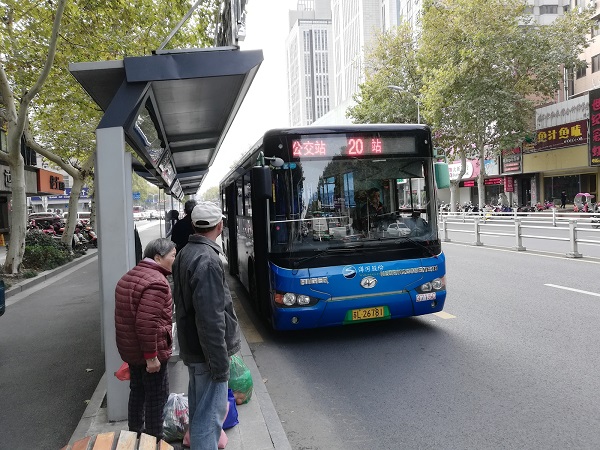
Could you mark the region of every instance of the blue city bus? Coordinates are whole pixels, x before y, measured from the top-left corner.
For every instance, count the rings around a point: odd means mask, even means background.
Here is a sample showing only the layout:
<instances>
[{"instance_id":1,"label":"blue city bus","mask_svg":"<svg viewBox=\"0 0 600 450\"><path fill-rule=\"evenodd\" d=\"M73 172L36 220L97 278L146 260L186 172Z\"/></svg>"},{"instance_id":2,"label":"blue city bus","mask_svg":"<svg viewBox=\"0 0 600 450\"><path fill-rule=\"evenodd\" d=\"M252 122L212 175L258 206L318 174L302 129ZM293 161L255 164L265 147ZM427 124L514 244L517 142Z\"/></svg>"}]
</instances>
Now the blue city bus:
<instances>
[{"instance_id":1,"label":"blue city bus","mask_svg":"<svg viewBox=\"0 0 600 450\"><path fill-rule=\"evenodd\" d=\"M248 291L255 310L277 330L289 330L350 324L414 316L442 311L446 297L445 258L438 233L436 187L447 187L449 182L447 167L436 166L430 128L425 125L379 125L315 126L269 130L222 180L220 187L225 224L222 239L230 273L238 277Z\"/></svg>"}]
</instances>

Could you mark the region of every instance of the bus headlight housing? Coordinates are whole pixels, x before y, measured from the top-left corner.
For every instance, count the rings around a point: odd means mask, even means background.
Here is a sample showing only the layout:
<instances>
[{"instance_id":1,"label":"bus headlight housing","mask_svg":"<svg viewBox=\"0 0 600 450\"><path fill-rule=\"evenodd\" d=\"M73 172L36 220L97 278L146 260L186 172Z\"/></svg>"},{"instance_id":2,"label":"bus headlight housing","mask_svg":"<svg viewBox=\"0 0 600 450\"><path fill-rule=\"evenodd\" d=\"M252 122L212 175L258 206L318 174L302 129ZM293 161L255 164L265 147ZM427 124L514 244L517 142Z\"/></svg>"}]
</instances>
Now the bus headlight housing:
<instances>
[{"instance_id":1,"label":"bus headlight housing","mask_svg":"<svg viewBox=\"0 0 600 450\"><path fill-rule=\"evenodd\" d=\"M285 293L283 296L283 304L287 306L293 306L296 302L296 296L292 293Z\"/></svg>"},{"instance_id":2,"label":"bus headlight housing","mask_svg":"<svg viewBox=\"0 0 600 450\"><path fill-rule=\"evenodd\" d=\"M436 278L423 284L416 289L418 293L425 293L438 291L445 290L446 286L445 277Z\"/></svg>"},{"instance_id":3,"label":"bus headlight housing","mask_svg":"<svg viewBox=\"0 0 600 450\"><path fill-rule=\"evenodd\" d=\"M302 294L297 294L290 292L281 292L277 291L274 297L275 304L280 307L292 307L311 306L317 303L318 299Z\"/></svg>"}]
</instances>

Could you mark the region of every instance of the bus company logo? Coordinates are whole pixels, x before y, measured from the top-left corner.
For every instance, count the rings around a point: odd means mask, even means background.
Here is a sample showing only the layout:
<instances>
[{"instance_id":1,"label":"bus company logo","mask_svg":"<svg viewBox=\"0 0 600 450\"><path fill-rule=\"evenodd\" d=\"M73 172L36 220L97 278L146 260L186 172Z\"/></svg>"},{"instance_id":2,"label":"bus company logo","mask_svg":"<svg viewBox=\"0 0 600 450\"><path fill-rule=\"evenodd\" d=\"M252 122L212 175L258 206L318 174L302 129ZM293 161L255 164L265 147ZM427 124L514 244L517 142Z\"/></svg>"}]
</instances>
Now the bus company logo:
<instances>
[{"instance_id":1,"label":"bus company logo","mask_svg":"<svg viewBox=\"0 0 600 450\"><path fill-rule=\"evenodd\" d=\"M363 288L368 289L374 288L377 283L377 279L371 276L368 276L363 278L360 282L360 284Z\"/></svg>"},{"instance_id":2,"label":"bus company logo","mask_svg":"<svg viewBox=\"0 0 600 450\"><path fill-rule=\"evenodd\" d=\"M353 266L345 266L342 271L343 276L347 279L351 279L355 277L357 273L357 271L355 267Z\"/></svg>"},{"instance_id":3,"label":"bus company logo","mask_svg":"<svg viewBox=\"0 0 600 450\"><path fill-rule=\"evenodd\" d=\"M392 276L412 274L431 272L434 272L438 270L438 266L436 264L435 266L417 267L404 269L392 270L381 271L379 276Z\"/></svg>"},{"instance_id":4,"label":"bus company logo","mask_svg":"<svg viewBox=\"0 0 600 450\"><path fill-rule=\"evenodd\" d=\"M306 278L300 279L300 285L324 284L328 284L328 278L326 277L317 277L313 278Z\"/></svg>"}]
</instances>

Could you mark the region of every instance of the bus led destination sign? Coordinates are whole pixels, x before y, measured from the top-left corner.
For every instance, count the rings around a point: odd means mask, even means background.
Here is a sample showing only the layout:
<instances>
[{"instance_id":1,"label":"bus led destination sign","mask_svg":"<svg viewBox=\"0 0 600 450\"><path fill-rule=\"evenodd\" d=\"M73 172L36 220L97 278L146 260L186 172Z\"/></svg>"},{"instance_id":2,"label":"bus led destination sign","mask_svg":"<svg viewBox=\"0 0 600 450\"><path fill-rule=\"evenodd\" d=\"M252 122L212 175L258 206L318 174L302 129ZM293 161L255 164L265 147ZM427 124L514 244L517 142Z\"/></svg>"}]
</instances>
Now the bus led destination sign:
<instances>
[{"instance_id":1,"label":"bus led destination sign","mask_svg":"<svg viewBox=\"0 0 600 450\"><path fill-rule=\"evenodd\" d=\"M412 154L416 153L415 137L391 136L393 137L379 136L341 135L306 135L296 139L291 139L292 157L298 158L315 157L324 157L345 156L352 157L375 156L381 156L393 154Z\"/></svg>"}]
</instances>

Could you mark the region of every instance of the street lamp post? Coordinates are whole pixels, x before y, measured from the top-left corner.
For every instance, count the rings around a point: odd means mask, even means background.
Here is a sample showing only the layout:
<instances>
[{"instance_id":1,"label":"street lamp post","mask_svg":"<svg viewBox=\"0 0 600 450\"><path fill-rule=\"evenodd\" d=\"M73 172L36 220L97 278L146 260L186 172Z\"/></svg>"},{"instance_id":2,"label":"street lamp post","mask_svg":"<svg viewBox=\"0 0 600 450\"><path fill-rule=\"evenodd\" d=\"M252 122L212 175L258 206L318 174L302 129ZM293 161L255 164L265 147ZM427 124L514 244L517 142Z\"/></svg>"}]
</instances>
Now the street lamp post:
<instances>
[{"instance_id":1,"label":"street lamp post","mask_svg":"<svg viewBox=\"0 0 600 450\"><path fill-rule=\"evenodd\" d=\"M420 101L418 97L412 94L411 94L416 103L417 107L417 123L420 124ZM388 85L387 87L395 91L403 93L407 93L408 92L398 86L392 85Z\"/></svg>"}]
</instances>

